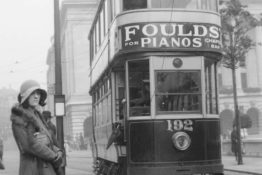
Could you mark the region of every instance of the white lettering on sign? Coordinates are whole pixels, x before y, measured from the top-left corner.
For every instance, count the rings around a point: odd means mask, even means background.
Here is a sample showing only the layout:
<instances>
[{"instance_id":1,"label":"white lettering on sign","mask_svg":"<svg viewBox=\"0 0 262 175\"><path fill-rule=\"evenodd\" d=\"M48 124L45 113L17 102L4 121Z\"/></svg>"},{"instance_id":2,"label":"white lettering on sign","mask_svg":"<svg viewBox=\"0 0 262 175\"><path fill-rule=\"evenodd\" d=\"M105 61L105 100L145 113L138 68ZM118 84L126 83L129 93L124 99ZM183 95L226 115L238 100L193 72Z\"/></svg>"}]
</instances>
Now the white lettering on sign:
<instances>
[{"instance_id":1,"label":"white lettering on sign","mask_svg":"<svg viewBox=\"0 0 262 175\"><path fill-rule=\"evenodd\" d=\"M131 39L130 38L130 34L136 35L134 34L136 34L136 30L138 30L140 28L139 25L135 25L133 26L129 26L125 27L125 35L126 33L125 39L126 37L125 41L130 41Z\"/></svg>"},{"instance_id":2,"label":"white lettering on sign","mask_svg":"<svg viewBox=\"0 0 262 175\"><path fill-rule=\"evenodd\" d=\"M178 36L190 36L194 35L192 31L187 32L189 33L184 33L185 29L184 31L184 25L178 25Z\"/></svg>"},{"instance_id":3,"label":"white lettering on sign","mask_svg":"<svg viewBox=\"0 0 262 175\"><path fill-rule=\"evenodd\" d=\"M128 26L123 26L123 47L129 49L135 49L140 47L143 48L193 48L220 49L221 47L220 33L221 33L220 27L212 24L206 24L184 23L165 23L167 24L159 23L152 23L146 24L142 23L140 24L135 24Z\"/></svg>"},{"instance_id":4,"label":"white lettering on sign","mask_svg":"<svg viewBox=\"0 0 262 175\"><path fill-rule=\"evenodd\" d=\"M170 24L172 25L170 27L166 27L168 26L164 24L160 24L161 32L164 36L171 36L175 35L176 31L176 26L178 25L174 24Z\"/></svg>"},{"instance_id":5,"label":"white lettering on sign","mask_svg":"<svg viewBox=\"0 0 262 175\"><path fill-rule=\"evenodd\" d=\"M193 131L193 124L192 120L167 120L167 130L172 132L175 131L179 131L183 130L188 131Z\"/></svg>"},{"instance_id":6,"label":"white lettering on sign","mask_svg":"<svg viewBox=\"0 0 262 175\"><path fill-rule=\"evenodd\" d=\"M158 33L158 29L156 25L150 24L146 24L148 25L145 25L142 29L143 34L147 36L154 36Z\"/></svg>"},{"instance_id":7,"label":"white lettering on sign","mask_svg":"<svg viewBox=\"0 0 262 175\"><path fill-rule=\"evenodd\" d=\"M184 38L171 38L171 40L166 40L168 39L164 37L160 38L154 38L156 37L152 38L141 38L141 47L177 47L186 47L186 48L191 46L192 44L193 46L198 48L203 46L203 44L201 38L193 38L193 40L190 40L192 39L186 37ZM131 42L125 43L125 46L129 45L130 46L131 46L136 44L137 45L139 44L137 40L134 44Z\"/></svg>"},{"instance_id":8,"label":"white lettering on sign","mask_svg":"<svg viewBox=\"0 0 262 175\"><path fill-rule=\"evenodd\" d=\"M178 24L180 25L174 24L163 24L159 25L155 24L147 24L142 27L142 32L144 35L152 37L157 35L161 36L172 36L176 35L177 36L189 36L204 37L208 35L209 34L208 38L209 37L216 39L220 38L219 37L219 28L216 26L212 26L208 27L203 25L192 24L192 29L190 29L186 34L185 29L185 25L183 24ZM129 41L130 39L130 35L136 35L137 31L141 28L140 27L139 25L134 25L130 26L126 26L125 28L125 32L126 36L125 37L125 41Z\"/></svg>"},{"instance_id":9,"label":"white lettering on sign","mask_svg":"<svg viewBox=\"0 0 262 175\"><path fill-rule=\"evenodd\" d=\"M218 39L219 37L220 31L219 33L219 28L215 26L211 26L210 29L210 35L208 35L212 38Z\"/></svg>"}]
</instances>

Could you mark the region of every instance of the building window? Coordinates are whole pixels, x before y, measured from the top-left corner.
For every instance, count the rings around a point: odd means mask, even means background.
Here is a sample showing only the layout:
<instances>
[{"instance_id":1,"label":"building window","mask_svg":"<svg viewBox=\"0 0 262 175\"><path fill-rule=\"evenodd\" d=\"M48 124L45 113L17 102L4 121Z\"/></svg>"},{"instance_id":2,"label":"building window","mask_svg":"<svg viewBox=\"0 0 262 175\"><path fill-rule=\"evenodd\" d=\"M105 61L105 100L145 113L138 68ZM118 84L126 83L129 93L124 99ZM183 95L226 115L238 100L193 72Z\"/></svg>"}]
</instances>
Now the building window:
<instances>
[{"instance_id":1,"label":"building window","mask_svg":"<svg viewBox=\"0 0 262 175\"><path fill-rule=\"evenodd\" d=\"M245 73L241 73L241 81L242 89L248 88L247 87L247 74Z\"/></svg>"},{"instance_id":2,"label":"building window","mask_svg":"<svg viewBox=\"0 0 262 175\"><path fill-rule=\"evenodd\" d=\"M239 66L242 67L246 67L246 59L243 59L239 60Z\"/></svg>"},{"instance_id":3,"label":"building window","mask_svg":"<svg viewBox=\"0 0 262 175\"><path fill-rule=\"evenodd\" d=\"M218 75L218 84L220 87L224 87L223 86L222 74L220 72Z\"/></svg>"}]
</instances>

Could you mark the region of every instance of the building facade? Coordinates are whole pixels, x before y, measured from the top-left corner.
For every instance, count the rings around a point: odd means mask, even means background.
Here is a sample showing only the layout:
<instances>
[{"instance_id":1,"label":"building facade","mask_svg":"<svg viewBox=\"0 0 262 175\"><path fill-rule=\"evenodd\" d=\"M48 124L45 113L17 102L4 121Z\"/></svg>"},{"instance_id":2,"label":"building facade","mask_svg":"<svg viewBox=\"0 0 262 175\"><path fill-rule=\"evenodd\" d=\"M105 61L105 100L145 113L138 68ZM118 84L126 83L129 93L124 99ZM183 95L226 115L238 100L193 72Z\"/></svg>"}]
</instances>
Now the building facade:
<instances>
[{"instance_id":1,"label":"building facade","mask_svg":"<svg viewBox=\"0 0 262 175\"><path fill-rule=\"evenodd\" d=\"M239 111L243 114L247 114L251 118L252 122L252 127L248 129L245 134L252 135L262 135L262 26L258 25L248 33L250 37L253 41L254 45L247 55L245 61L239 63L239 67L236 71L236 77L237 91ZM220 105L221 127L222 134L229 136L232 126L234 118L234 107L232 81L232 71L222 66L221 65L218 79L220 87ZM259 19L261 18L262 8L262 1L258 0L242 0L241 3L246 6L246 10Z\"/></svg>"},{"instance_id":2,"label":"building facade","mask_svg":"<svg viewBox=\"0 0 262 175\"><path fill-rule=\"evenodd\" d=\"M1 88L0 91L0 110L1 114L0 125L0 139L2 139L5 141L6 141L11 138L13 138L10 122L11 109L16 102L17 104L17 96L19 92L11 88Z\"/></svg>"},{"instance_id":3,"label":"building facade","mask_svg":"<svg viewBox=\"0 0 262 175\"><path fill-rule=\"evenodd\" d=\"M96 0L64 0L61 5L61 19L60 17L61 25L61 56L62 78L63 93L66 99L66 114L64 120L64 134L65 138L69 138L78 139L84 132L83 126L84 120L91 116L91 98L89 95L90 80L89 79L89 47L88 34L97 6ZM55 80L55 69L54 48L53 46L48 50L47 62L49 69L47 74L48 80L48 89L49 95L48 102L50 111L54 112L54 97L53 99Z\"/></svg>"}]
</instances>

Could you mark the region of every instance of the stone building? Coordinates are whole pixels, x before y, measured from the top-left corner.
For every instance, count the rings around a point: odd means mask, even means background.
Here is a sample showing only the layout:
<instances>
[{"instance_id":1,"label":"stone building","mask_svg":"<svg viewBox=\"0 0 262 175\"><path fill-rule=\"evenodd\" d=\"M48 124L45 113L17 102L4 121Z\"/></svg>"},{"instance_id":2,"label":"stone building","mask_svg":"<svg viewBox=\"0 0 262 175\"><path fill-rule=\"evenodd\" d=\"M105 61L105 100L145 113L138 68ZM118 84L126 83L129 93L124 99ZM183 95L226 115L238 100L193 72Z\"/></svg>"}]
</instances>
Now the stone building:
<instances>
[{"instance_id":1,"label":"stone building","mask_svg":"<svg viewBox=\"0 0 262 175\"><path fill-rule=\"evenodd\" d=\"M255 44L246 56L245 61L241 62L238 69L236 69L236 79L237 87L238 103L239 109L241 113L249 115L252 121L252 127L248 129L246 134L251 135L262 135L262 26L257 26L249 32L249 36L251 37ZM228 135L232 129L232 127L234 116L234 106L232 86L232 76L231 69L228 69L221 66L219 72L218 80L220 87L220 105L221 127L222 134ZM241 0L242 4L245 5L248 11L257 18L261 18L262 8L262 0Z\"/></svg>"},{"instance_id":2,"label":"stone building","mask_svg":"<svg viewBox=\"0 0 262 175\"><path fill-rule=\"evenodd\" d=\"M61 25L61 51L62 81L63 93L66 99L66 115L64 118L64 134L65 138L72 138L77 139L80 135L84 133L83 124L85 119L91 116L91 98L89 95L89 88L90 84L89 75L89 44L88 37L89 29L93 20L97 5L97 0L64 0L61 5L61 19L60 17ZM52 47L48 50L47 63L49 65L48 74L47 72L49 98L48 99L49 108L54 114L54 100L53 96L54 92L55 76L55 70L54 47L52 43Z\"/></svg>"}]
</instances>

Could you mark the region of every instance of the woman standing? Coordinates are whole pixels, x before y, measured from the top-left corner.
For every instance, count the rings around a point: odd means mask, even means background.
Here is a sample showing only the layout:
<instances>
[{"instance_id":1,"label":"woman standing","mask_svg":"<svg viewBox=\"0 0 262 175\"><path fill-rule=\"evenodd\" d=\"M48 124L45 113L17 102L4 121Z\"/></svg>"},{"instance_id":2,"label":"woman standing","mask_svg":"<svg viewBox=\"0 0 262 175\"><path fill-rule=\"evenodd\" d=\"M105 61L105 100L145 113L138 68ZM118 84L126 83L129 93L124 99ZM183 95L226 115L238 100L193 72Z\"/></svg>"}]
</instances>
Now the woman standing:
<instances>
[{"instance_id":1,"label":"woman standing","mask_svg":"<svg viewBox=\"0 0 262 175\"><path fill-rule=\"evenodd\" d=\"M11 113L11 118L13 134L20 152L20 160L19 175L56 175L56 169L58 169L62 162L62 151L53 145L53 140L47 128L47 125L41 113L40 108L45 105L45 101L47 97L46 91L40 88L40 85L36 81L32 80L28 80L21 85L20 92L18 96L18 100L19 104L17 104L12 108Z\"/></svg>"}]
</instances>

